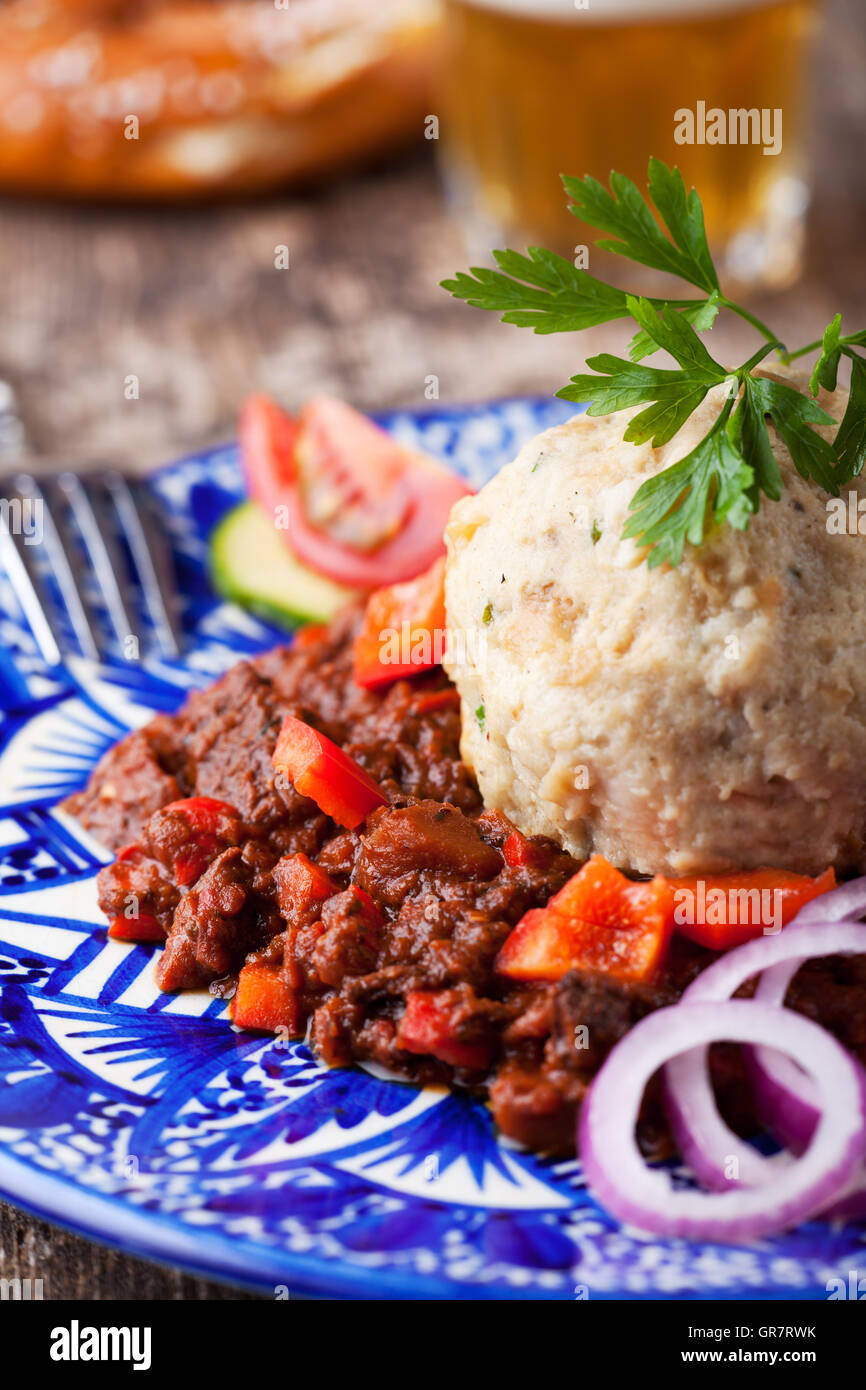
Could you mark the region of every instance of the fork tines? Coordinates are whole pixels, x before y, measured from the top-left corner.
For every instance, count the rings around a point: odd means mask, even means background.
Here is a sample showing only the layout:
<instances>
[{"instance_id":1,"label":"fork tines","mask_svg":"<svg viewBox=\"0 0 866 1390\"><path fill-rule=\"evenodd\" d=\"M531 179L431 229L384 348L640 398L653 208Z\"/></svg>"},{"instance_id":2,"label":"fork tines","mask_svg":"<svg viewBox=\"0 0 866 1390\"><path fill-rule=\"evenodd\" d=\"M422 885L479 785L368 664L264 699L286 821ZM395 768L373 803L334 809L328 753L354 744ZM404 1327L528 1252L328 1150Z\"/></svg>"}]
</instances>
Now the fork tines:
<instances>
[{"instance_id":1,"label":"fork tines","mask_svg":"<svg viewBox=\"0 0 866 1390\"><path fill-rule=\"evenodd\" d=\"M22 472L0 484L0 567L4 568L45 662L52 667L60 664L65 656L79 654L97 662L106 658L116 644L122 657L134 659L151 647L167 658L179 656L183 645L176 609L176 589L170 550L145 488L117 472L79 474L70 471L39 479Z\"/></svg>"}]
</instances>

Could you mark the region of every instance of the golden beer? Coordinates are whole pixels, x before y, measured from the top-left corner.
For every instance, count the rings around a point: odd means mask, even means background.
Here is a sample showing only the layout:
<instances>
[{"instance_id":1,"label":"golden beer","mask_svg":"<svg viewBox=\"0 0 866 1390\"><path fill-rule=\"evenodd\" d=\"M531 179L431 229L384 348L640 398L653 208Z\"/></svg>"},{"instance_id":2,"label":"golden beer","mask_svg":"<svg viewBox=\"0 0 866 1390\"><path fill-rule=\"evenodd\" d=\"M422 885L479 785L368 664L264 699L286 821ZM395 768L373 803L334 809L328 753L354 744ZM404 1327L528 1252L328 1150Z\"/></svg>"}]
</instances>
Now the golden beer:
<instances>
[{"instance_id":1,"label":"golden beer","mask_svg":"<svg viewBox=\"0 0 866 1390\"><path fill-rule=\"evenodd\" d=\"M730 275L743 282L789 283L799 268L806 200L807 66L819 0L495 0L447 0L446 15L447 48L440 137L447 180L457 206L466 214L473 251L502 242L546 245L569 255L598 235L568 214L559 174L591 174L605 183L611 168L627 173L643 191L650 154L680 167L687 183L700 189L714 251Z\"/></svg>"}]
</instances>

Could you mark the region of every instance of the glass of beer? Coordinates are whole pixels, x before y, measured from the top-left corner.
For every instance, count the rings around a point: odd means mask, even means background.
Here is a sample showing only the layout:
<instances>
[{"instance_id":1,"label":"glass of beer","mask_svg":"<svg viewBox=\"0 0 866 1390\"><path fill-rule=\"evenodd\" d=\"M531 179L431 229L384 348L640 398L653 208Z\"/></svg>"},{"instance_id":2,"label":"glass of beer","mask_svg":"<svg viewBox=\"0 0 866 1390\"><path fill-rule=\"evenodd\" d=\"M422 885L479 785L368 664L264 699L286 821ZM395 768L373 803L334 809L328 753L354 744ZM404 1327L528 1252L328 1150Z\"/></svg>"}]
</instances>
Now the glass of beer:
<instances>
[{"instance_id":1,"label":"glass of beer","mask_svg":"<svg viewBox=\"0 0 866 1390\"><path fill-rule=\"evenodd\" d=\"M786 285L795 279L801 266L807 188L807 70L821 0L446 0L446 45L439 146L448 190L466 228L471 253L479 254L493 246L539 244L572 257L598 235L568 214L560 174L592 175L605 183L612 168L628 174L644 192L649 155L679 166L688 185L700 190L714 255L729 279L743 285Z\"/></svg>"}]
</instances>

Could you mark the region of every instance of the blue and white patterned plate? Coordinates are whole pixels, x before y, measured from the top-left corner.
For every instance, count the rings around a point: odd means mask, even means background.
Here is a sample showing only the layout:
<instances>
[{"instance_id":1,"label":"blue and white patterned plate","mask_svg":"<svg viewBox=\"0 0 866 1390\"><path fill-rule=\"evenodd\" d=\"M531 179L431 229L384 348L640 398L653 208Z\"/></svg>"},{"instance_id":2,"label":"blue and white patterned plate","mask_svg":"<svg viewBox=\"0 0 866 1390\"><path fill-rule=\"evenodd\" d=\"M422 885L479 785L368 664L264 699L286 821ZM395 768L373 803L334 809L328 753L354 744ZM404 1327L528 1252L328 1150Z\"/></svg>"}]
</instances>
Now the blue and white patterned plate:
<instances>
[{"instance_id":1,"label":"blue and white patterned plate","mask_svg":"<svg viewBox=\"0 0 866 1390\"><path fill-rule=\"evenodd\" d=\"M233 1031L222 1004L205 993L161 995L153 981L153 948L110 942L96 904L95 873L108 856L55 805L78 786L108 745L156 712L175 709L189 689L205 684L240 657L273 644L281 634L214 597L206 577L206 538L214 522L242 494L236 452L231 446L181 460L153 478L175 546L191 645L183 663L71 662L63 675L45 669L8 589L0 583L0 1191L11 1200L88 1235L142 1254L273 1290L369 1297L826 1298L827 1281L864 1266L864 1228L813 1224L748 1249L659 1241L622 1229L588 1197L577 1161L553 1162L498 1142L485 1107L460 1095L412 1088L362 1071L327 1070L304 1047ZM391 415L383 422L401 438L438 455L480 484L532 434L570 414L563 402L516 400L483 406Z\"/></svg>"}]
</instances>

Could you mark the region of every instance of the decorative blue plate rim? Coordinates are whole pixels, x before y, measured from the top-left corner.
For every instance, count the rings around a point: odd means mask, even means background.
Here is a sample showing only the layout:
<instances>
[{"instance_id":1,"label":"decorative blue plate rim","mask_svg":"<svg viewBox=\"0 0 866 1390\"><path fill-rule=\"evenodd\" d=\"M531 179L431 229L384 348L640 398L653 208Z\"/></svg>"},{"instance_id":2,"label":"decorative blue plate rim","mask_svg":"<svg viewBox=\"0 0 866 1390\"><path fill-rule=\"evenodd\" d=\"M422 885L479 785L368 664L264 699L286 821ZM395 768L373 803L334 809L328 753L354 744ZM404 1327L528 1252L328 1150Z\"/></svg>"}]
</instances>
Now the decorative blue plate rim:
<instances>
[{"instance_id":1,"label":"decorative blue plate rim","mask_svg":"<svg viewBox=\"0 0 866 1390\"><path fill-rule=\"evenodd\" d=\"M95 902L94 877L106 854L53 805L79 784L109 743L154 713L174 708L189 688L206 683L237 658L269 646L285 635L214 597L206 573L206 536L214 521L242 495L235 447L225 445L187 456L156 471L150 478L175 548L191 645L183 662L129 663L119 652L102 668L74 659L60 672L45 669L2 575L0 591L0 1192L10 1200L80 1233L150 1258L263 1289L364 1298L826 1298L828 1281L863 1265L864 1228L810 1224L759 1246L738 1248L656 1240L620 1228L586 1193L578 1164L525 1154L497 1140L486 1108L462 1096L401 1085L364 1071L329 1072L302 1046L233 1032L221 1003L206 995L160 996L152 980L152 949L109 942ZM566 419L574 410L559 400L515 398L485 404L397 411L378 418L404 441L439 455L479 485L539 429Z\"/></svg>"}]
</instances>

